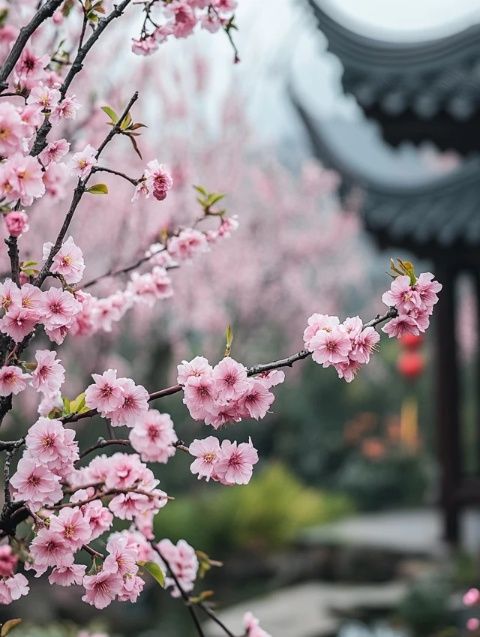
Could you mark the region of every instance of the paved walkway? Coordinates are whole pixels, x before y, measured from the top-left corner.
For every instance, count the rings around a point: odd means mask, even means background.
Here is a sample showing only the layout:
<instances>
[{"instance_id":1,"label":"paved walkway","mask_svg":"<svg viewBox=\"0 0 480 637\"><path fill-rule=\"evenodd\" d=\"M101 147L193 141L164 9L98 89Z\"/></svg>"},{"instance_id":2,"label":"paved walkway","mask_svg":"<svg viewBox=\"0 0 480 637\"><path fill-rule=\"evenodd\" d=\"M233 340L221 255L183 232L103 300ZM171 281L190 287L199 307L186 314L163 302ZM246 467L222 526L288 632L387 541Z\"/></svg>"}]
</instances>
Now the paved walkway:
<instances>
[{"instance_id":1,"label":"paved walkway","mask_svg":"<svg viewBox=\"0 0 480 637\"><path fill-rule=\"evenodd\" d=\"M345 519L338 522L312 529L304 534L305 541L317 544L344 544L356 547L376 548L398 552L406 554L437 557L445 554L447 548L442 539L442 523L440 514L437 510L429 509L405 510L388 512L364 514ZM478 552L480 548L480 512L471 510L465 513L462 520L463 532L463 542L466 549L472 552Z\"/></svg>"},{"instance_id":2,"label":"paved walkway","mask_svg":"<svg viewBox=\"0 0 480 637\"><path fill-rule=\"evenodd\" d=\"M335 635L341 624L336 612L345 613L356 608L382 610L389 610L400 602L406 591L406 585L399 583L376 585L363 585L357 586L337 584L328 584L312 582L289 587L271 594L230 608L217 614L236 634L242 634L242 617L248 610L261 619L263 628L275 637L317 637ZM209 622L207 629L209 637L224 637L224 633L213 624Z\"/></svg>"}]
</instances>

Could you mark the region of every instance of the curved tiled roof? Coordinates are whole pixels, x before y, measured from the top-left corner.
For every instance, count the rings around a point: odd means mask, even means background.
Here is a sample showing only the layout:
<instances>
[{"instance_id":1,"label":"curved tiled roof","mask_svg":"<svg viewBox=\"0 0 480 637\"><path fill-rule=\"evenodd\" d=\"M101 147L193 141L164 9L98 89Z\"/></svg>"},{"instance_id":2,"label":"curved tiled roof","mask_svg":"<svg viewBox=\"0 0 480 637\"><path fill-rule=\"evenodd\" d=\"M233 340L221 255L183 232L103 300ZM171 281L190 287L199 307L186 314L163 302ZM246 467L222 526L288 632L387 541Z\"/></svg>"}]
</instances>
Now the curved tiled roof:
<instances>
[{"instance_id":1,"label":"curved tiled roof","mask_svg":"<svg viewBox=\"0 0 480 637\"><path fill-rule=\"evenodd\" d=\"M353 95L367 115L378 120L382 125L386 139L393 144L399 144L407 135L410 140L417 142L432 138L440 148L452 148L454 143L445 135L445 128L455 122L463 127L463 132L459 131L457 147L464 152L472 150L471 131L477 131L480 114L480 25L475 25L455 34L422 42L391 42L362 35L339 23L322 6L322 0L307 0L314 12L319 28L327 38L329 51L339 58L344 68L342 83L345 91ZM415 120L421 123L415 127Z\"/></svg>"},{"instance_id":2,"label":"curved tiled roof","mask_svg":"<svg viewBox=\"0 0 480 637\"><path fill-rule=\"evenodd\" d=\"M458 167L447 174L437 175L427 174L415 184L378 176L373 176L348 157L345 146L351 153L359 151L344 144L341 150L323 130L332 124L315 119L299 101L293 98L294 105L308 133L315 153L323 163L340 172L347 187L360 186L363 192L363 200L361 212L366 228L375 235L380 245L407 248L422 256L434 257L440 254L447 259L449 252L456 262L462 262L466 265L480 263L480 161L480 156L474 156L461 162Z\"/></svg>"}]
</instances>

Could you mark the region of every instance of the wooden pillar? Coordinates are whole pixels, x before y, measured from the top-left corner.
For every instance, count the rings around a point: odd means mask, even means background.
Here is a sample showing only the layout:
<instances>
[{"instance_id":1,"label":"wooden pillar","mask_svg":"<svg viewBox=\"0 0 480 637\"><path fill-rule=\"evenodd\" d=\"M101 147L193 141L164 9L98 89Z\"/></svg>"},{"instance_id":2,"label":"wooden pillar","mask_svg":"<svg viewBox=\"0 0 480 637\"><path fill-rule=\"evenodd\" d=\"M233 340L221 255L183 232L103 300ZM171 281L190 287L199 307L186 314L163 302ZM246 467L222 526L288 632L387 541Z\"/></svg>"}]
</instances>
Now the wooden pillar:
<instances>
[{"instance_id":1,"label":"wooden pillar","mask_svg":"<svg viewBox=\"0 0 480 637\"><path fill-rule=\"evenodd\" d=\"M436 409L437 441L439 454L441 477L441 501L444 523L444 539L453 544L458 544L460 532L458 491L461 479L461 430L459 412L459 373L457 357L455 304L455 272L445 264L437 263L434 270L437 278L443 285L436 311L436 359L435 363L436 373Z\"/></svg>"}]
</instances>

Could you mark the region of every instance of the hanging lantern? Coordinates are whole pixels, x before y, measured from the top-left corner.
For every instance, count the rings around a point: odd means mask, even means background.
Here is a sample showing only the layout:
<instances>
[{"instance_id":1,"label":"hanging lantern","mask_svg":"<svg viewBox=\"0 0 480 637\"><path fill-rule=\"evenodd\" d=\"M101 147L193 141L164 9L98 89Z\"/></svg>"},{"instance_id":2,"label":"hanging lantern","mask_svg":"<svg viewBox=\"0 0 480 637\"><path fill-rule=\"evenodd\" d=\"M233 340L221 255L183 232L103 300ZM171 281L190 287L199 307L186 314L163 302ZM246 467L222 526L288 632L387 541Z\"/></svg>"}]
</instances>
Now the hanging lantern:
<instances>
[{"instance_id":1,"label":"hanging lantern","mask_svg":"<svg viewBox=\"0 0 480 637\"><path fill-rule=\"evenodd\" d=\"M397 368L401 375L410 380L413 380L419 377L423 372L425 365L425 360L422 354L413 350L406 350L400 354L397 363Z\"/></svg>"},{"instance_id":2,"label":"hanging lantern","mask_svg":"<svg viewBox=\"0 0 480 637\"><path fill-rule=\"evenodd\" d=\"M422 345L424 341L424 337L422 335L406 334L399 339L402 346L408 349L418 349Z\"/></svg>"}]
</instances>

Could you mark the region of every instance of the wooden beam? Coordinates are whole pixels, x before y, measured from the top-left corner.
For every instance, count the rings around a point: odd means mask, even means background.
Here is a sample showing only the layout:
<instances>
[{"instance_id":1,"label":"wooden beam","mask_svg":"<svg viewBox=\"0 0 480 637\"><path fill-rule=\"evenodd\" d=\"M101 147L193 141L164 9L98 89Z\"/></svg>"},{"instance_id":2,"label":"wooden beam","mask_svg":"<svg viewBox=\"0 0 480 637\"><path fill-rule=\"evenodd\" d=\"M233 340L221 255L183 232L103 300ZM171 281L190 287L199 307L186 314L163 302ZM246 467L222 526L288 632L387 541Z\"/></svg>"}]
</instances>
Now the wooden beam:
<instances>
[{"instance_id":1,"label":"wooden beam","mask_svg":"<svg viewBox=\"0 0 480 637\"><path fill-rule=\"evenodd\" d=\"M455 284L456 272L446 264L438 262L434 271L443 288L436 310L436 356L435 367L436 385L435 390L437 441L441 474L441 502L444 518L444 539L453 544L457 544L460 537L458 492L461 480L461 431L459 413L459 375L457 354L455 304Z\"/></svg>"}]
</instances>

